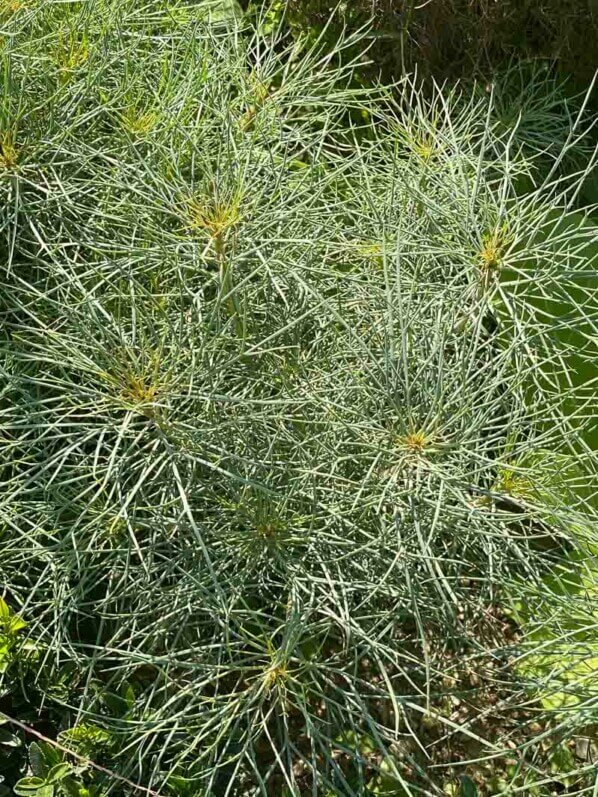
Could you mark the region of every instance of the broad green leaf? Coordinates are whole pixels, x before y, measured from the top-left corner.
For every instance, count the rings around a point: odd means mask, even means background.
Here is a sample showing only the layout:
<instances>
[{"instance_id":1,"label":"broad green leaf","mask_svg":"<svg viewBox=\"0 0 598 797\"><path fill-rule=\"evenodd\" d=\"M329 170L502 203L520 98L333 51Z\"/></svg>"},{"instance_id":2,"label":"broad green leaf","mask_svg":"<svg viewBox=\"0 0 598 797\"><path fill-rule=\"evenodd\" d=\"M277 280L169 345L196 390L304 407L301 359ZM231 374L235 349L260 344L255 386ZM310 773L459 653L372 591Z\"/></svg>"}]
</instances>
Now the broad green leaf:
<instances>
[{"instance_id":1,"label":"broad green leaf","mask_svg":"<svg viewBox=\"0 0 598 797\"><path fill-rule=\"evenodd\" d=\"M29 745L29 763L34 776L45 778L50 770L50 765L47 760L47 758L41 745L45 743L33 742Z\"/></svg>"},{"instance_id":2,"label":"broad green leaf","mask_svg":"<svg viewBox=\"0 0 598 797\"><path fill-rule=\"evenodd\" d=\"M53 797L54 793L54 786L47 783L44 779L33 776L29 776L20 779L14 787L14 792L17 797Z\"/></svg>"},{"instance_id":3,"label":"broad green leaf","mask_svg":"<svg viewBox=\"0 0 598 797\"><path fill-rule=\"evenodd\" d=\"M68 763L64 762L55 765L51 768L47 776L47 782L54 784L58 783L62 780L68 775L72 772L72 766Z\"/></svg>"},{"instance_id":4,"label":"broad green leaf","mask_svg":"<svg viewBox=\"0 0 598 797\"><path fill-rule=\"evenodd\" d=\"M6 637L3 637L0 633L0 674L6 672L7 669L11 661L11 647L9 642Z\"/></svg>"},{"instance_id":5,"label":"broad green leaf","mask_svg":"<svg viewBox=\"0 0 598 797\"><path fill-rule=\"evenodd\" d=\"M8 622L7 626L7 630L10 634L14 634L26 627L27 624L19 615L13 614Z\"/></svg>"},{"instance_id":6,"label":"broad green leaf","mask_svg":"<svg viewBox=\"0 0 598 797\"><path fill-rule=\"evenodd\" d=\"M29 745L29 763L34 774L41 778L45 778L51 768L62 762L62 755L56 748L46 742L39 741L33 742Z\"/></svg>"},{"instance_id":7,"label":"broad green leaf","mask_svg":"<svg viewBox=\"0 0 598 797\"><path fill-rule=\"evenodd\" d=\"M97 750L105 748L111 744L111 736L107 731L99 727L90 723L81 723L81 724L63 731L59 734L59 738L62 744L84 755L93 755Z\"/></svg>"},{"instance_id":8,"label":"broad green leaf","mask_svg":"<svg viewBox=\"0 0 598 797\"><path fill-rule=\"evenodd\" d=\"M27 626L26 622L18 615L13 613L5 601L0 598L0 630L3 630L5 634L13 635Z\"/></svg>"}]
</instances>

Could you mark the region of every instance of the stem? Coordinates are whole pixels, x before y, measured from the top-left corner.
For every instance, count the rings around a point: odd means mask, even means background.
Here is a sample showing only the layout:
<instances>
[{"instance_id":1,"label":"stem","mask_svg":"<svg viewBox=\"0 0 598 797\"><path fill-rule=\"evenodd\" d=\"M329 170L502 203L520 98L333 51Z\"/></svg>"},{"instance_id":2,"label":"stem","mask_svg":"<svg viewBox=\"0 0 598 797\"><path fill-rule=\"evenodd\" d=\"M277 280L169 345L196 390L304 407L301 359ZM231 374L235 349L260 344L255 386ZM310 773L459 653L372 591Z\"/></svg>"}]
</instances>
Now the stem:
<instances>
[{"instance_id":1,"label":"stem","mask_svg":"<svg viewBox=\"0 0 598 797\"><path fill-rule=\"evenodd\" d=\"M32 735L59 750L63 753L70 756L101 773L109 776L128 786L138 792L144 793L153 797L166 797L160 793L132 781L100 765L60 744L59 742L47 737L29 726L1 712L0 720L4 720L28 734Z\"/></svg>"}]
</instances>

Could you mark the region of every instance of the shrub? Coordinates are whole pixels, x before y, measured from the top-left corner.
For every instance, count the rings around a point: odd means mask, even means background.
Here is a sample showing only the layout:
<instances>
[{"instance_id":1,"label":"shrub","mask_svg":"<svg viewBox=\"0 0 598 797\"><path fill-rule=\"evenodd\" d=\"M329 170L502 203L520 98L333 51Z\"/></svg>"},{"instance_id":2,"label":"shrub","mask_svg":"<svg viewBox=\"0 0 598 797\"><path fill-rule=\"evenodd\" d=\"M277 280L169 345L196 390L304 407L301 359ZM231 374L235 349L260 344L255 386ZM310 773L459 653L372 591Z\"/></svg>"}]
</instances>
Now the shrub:
<instances>
[{"instance_id":1,"label":"shrub","mask_svg":"<svg viewBox=\"0 0 598 797\"><path fill-rule=\"evenodd\" d=\"M582 82L588 82L593 77L598 59L596 48L598 21L595 4L590 0L434 0L427 2L389 0L357 0L339 4L326 0L291 0L287 3L275 4L281 9L286 5L286 13L293 24L299 27L320 29L329 23L330 15L336 12L334 27L360 27L373 18L373 56L376 66L391 74L418 66L420 72L441 76L470 74L471 70L487 72L504 65L511 59L540 57L558 60L565 72L574 74Z\"/></svg>"},{"instance_id":2,"label":"shrub","mask_svg":"<svg viewBox=\"0 0 598 797\"><path fill-rule=\"evenodd\" d=\"M579 105L557 94L544 103L529 82L522 114L503 114L504 92L437 91L427 100L407 81L399 92L353 89L351 62L318 44L302 48L252 30L225 8L172 4L142 9L133 0L40 5L14 9L4 50L3 158L1 170L3 266L0 425L2 448L0 633L8 636L1 710L44 737L9 771L20 792L131 791L131 783L174 795L436 793L439 788L495 793L506 776L520 790L551 772L550 752L528 743L537 717L547 724L535 681L513 661L529 618L508 619L506 607L534 585L536 594L564 555L586 561L595 539L596 492L581 489L596 472L589 411L566 376L571 356L590 361L595 316L589 276L595 230L590 217L572 209L589 166ZM557 730L553 747L587 725L586 715ZM575 312L584 346L567 337L569 312ZM574 784L588 785L588 768L574 760ZM565 157L580 165L572 177L559 173ZM462 762L460 786L448 766Z\"/></svg>"}]
</instances>

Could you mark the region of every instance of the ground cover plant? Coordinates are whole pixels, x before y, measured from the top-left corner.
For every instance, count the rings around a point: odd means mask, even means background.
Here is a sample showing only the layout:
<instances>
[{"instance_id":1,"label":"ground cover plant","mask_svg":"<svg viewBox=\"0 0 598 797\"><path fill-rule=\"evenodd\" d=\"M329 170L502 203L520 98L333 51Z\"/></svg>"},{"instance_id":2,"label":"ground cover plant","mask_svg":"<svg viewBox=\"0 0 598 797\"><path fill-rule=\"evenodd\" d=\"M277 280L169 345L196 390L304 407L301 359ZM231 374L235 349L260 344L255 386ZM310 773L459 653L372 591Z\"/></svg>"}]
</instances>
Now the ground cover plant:
<instances>
[{"instance_id":1,"label":"ground cover plant","mask_svg":"<svg viewBox=\"0 0 598 797\"><path fill-rule=\"evenodd\" d=\"M123 795L509 795L596 794L598 563L595 390L597 237L594 210L582 200L595 158L587 96L572 97L544 67L522 64L487 84L420 90L416 81L364 88L354 81L358 40L288 36L274 16L248 17L233 3L25 2L2 4L0 388L0 768L3 793L32 797Z\"/></svg>"}]
</instances>

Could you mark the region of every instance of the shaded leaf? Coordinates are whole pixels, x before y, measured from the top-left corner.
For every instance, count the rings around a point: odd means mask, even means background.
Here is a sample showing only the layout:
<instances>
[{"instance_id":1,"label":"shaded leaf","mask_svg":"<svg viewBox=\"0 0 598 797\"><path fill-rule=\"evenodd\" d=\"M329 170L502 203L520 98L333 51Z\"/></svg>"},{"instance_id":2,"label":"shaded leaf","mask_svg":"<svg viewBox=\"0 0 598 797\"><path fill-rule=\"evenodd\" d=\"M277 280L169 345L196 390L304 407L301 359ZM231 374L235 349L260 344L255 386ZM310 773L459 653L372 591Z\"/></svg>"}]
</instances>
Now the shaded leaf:
<instances>
[{"instance_id":1,"label":"shaded leaf","mask_svg":"<svg viewBox=\"0 0 598 797\"><path fill-rule=\"evenodd\" d=\"M471 778L467 776L462 776L460 780L460 784L459 797L477 797L478 793L477 786Z\"/></svg>"},{"instance_id":2,"label":"shaded leaf","mask_svg":"<svg viewBox=\"0 0 598 797\"><path fill-rule=\"evenodd\" d=\"M8 728L0 727L0 745L11 747L19 747L22 743L20 738L17 734L12 732Z\"/></svg>"}]
</instances>

